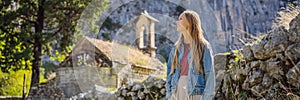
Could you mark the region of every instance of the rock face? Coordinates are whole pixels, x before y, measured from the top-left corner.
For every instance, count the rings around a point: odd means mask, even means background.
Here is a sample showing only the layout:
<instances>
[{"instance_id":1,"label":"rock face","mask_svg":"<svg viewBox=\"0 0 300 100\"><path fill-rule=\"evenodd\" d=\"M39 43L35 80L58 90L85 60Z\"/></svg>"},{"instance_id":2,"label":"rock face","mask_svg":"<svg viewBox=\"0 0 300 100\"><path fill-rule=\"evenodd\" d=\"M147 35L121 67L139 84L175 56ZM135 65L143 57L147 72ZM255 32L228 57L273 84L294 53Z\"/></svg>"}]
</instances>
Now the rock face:
<instances>
[{"instance_id":1,"label":"rock face","mask_svg":"<svg viewBox=\"0 0 300 100\"><path fill-rule=\"evenodd\" d=\"M245 40L251 36L244 34L249 33L255 36L259 36L261 33L265 33L271 29L272 23L275 18L278 11L282 7L286 6L288 1L296 1L294 0L132 0L110 0L111 4L109 5L108 10L103 13L100 17L100 23L102 26L99 31L97 37L105 40L108 39L119 41L119 43L123 43L131 45L134 43L135 37L135 28L133 24L133 20L142 12L146 9L149 13L149 14L159 20L161 22L155 23L155 34L160 35L157 37L166 37L173 42L166 41L168 45L171 45L176 42L176 41L179 36L176 30L177 27L175 22L178 18L179 15L183 10L188 9L196 11L199 15L201 19L203 28L205 32L205 36L209 41L212 45L213 51L217 53L228 51L231 49L241 48L241 43L238 39L240 38ZM155 45L160 49L162 45L160 46L158 41ZM163 40L158 40L164 42Z\"/></svg>"},{"instance_id":2,"label":"rock face","mask_svg":"<svg viewBox=\"0 0 300 100\"><path fill-rule=\"evenodd\" d=\"M161 79L151 76L149 76L144 82L140 83L129 82L125 85L119 88L117 92L115 93L118 98L118 100L160 100L165 98L166 91L165 86L165 80Z\"/></svg>"},{"instance_id":3,"label":"rock face","mask_svg":"<svg viewBox=\"0 0 300 100\"><path fill-rule=\"evenodd\" d=\"M255 99L296 99L300 99L300 77L300 43L299 45L300 37L300 14L290 22L290 28L291 29L287 30L283 27L279 27L274 29L264 37L261 41L257 43L252 45L248 45L244 46L242 50L238 52L232 53L227 55L227 61L226 65L225 70L219 68L215 68L217 73L217 83L220 83L220 85L217 84L217 94L215 95L216 99L226 98L229 99ZM220 59L220 56L215 56L215 59ZM218 64L221 62L215 62Z\"/></svg>"}]
</instances>

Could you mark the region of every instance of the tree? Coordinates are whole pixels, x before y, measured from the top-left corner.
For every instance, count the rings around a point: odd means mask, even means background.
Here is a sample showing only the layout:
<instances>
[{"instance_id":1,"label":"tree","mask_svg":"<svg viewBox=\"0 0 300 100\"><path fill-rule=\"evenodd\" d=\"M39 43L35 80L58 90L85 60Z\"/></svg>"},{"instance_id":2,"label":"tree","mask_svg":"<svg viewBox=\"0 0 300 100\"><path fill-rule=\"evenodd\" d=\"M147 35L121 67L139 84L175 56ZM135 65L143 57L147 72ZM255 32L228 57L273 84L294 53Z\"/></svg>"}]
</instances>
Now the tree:
<instances>
[{"instance_id":1,"label":"tree","mask_svg":"<svg viewBox=\"0 0 300 100\"><path fill-rule=\"evenodd\" d=\"M35 84L39 83L39 77L40 73L39 69L41 65L41 55L48 55L52 52L52 48L56 47L61 53L67 54L66 49L69 46L73 43L77 34L82 33L81 28L86 25L92 30L97 30L97 25L96 27L95 22L100 13L105 9L108 2L103 0L97 0L93 1L89 0L21 0L2 0L0 3L1 4L0 21L0 63L1 70L4 72L15 71L21 69L32 69L31 83L31 87ZM85 20L86 19L84 24L82 20L78 21L82 16ZM28 67L32 65L32 68ZM95 32L97 31L90 31Z\"/></svg>"}]
</instances>

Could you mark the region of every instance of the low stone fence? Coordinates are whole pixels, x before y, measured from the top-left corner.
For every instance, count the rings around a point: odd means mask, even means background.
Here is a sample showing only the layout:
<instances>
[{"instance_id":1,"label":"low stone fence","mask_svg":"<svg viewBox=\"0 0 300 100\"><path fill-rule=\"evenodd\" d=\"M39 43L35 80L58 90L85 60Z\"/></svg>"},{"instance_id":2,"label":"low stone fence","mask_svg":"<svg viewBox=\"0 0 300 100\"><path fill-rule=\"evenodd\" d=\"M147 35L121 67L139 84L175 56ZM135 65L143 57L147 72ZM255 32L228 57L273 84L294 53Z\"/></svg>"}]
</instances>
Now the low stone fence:
<instances>
[{"instance_id":1,"label":"low stone fence","mask_svg":"<svg viewBox=\"0 0 300 100\"><path fill-rule=\"evenodd\" d=\"M129 82L124 85L125 86L120 87L116 93L115 93L118 98L118 100L160 100L165 98L166 92L165 83L166 83L164 79L157 78L152 76L149 76L144 82L140 83Z\"/></svg>"}]
</instances>

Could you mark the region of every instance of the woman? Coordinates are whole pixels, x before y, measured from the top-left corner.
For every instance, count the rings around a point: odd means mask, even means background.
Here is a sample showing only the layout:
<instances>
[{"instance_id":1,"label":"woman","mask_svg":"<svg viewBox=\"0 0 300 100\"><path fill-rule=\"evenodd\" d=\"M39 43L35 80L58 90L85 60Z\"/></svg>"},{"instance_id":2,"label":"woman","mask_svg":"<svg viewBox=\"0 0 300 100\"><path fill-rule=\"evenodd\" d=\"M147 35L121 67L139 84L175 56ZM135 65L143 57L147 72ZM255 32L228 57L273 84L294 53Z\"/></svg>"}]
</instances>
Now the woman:
<instances>
[{"instance_id":1,"label":"woman","mask_svg":"<svg viewBox=\"0 0 300 100\"><path fill-rule=\"evenodd\" d=\"M180 36L178 40L175 44L175 48L171 50L168 61L167 68L166 91L167 89L166 97L170 100L211 100L215 94L214 90L215 86L215 76L214 72L212 51L210 45L207 40L203 36L203 32L201 26L200 18L196 12L188 10L185 10L179 17L178 21L176 22L178 27L176 31L180 32Z\"/></svg>"}]
</instances>

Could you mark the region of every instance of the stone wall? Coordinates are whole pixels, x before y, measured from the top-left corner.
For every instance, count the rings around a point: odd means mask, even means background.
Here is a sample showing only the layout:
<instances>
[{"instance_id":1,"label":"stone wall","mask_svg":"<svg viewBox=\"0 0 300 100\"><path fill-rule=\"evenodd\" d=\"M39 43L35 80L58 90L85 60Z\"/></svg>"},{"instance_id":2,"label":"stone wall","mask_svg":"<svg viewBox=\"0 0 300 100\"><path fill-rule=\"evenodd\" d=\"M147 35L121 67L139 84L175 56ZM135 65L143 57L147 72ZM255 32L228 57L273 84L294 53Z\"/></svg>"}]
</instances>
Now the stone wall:
<instances>
[{"instance_id":1,"label":"stone wall","mask_svg":"<svg viewBox=\"0 0 300 100\"><path fill-rule=\"evenodd\" d=\"M31 87L31 92L27 98L29 100L39 100L43 99L46 100L61 99L65 98L65 96L63 92L60 88L56 86L55 81L55 79L52 79L45 83L42 83L38 85Z\"/></svg>"},{"instance_id":2,"label":"stone wall","mask_svg":"<svg viewBox=\"0 0 300 100\"><path fill-rule=\"evenodd\" d=\"M247 45L242 48L242 50L233 52L229 54L217 54L215 57L215 66L217 82L216 93L216 99L280 99L300 99L300 59L300 14L289 23L290 27L288 30L283 27L279 27L272 30L266 35L263 39L256 43Z\"/></svg>"},{"instance_id":3,"label":"stone wall","mask_svg":"<svg viewBox=\"0 0 300 100\"><path fill-rule=\"evenodd\" d=\"M135 82L131 81L126 83L118 88L117 91L111 92L103 91L104 89L97 85L93 86L93 89L92 89L87 92L80 93L71 97L70 99L83 100L87 100L85 99L91 100L89 99L102 100L165 100L165 95L166 91L165 86L165 80L161 78L158 78L154 76L148 76L147 79L141 82Z\"/></svg>"},{"instance_id":4,"label":"stone wall","mask_svg":"<svg viewBox=\"0 0 300 100\"><path fill-rule=\"evenodd\" d=\"M66 97L70 97L76 95L80 93L84 93L89 91L92 90L95 85L105 88L107 92L109 88L117 88L121 86L123 84L130 81L141 82L145 80L149 75L163 75L160 73L164 73L164 71L156 69L146 68L148 66L143 66L124 64L113 62L113 66L111 67L66 67L58 68L56 71L56 77L55 81L57 86L58 87L63 91Z\"/></svg>"},{"instance_id":5,"label":"stone wall","mask_svg":"<svg viewBox=\"0 0 300 100\"><path fill-rule=\"evenodd\" d=\"M153 76L149 76L146 80L140 83L132 82L128 82L119 88L115 94L118 98L118 100L160 100L165 99L166 92L165 83L166 83L164 79L158 78Z\"/></svg>"},{"instance_id":6,"label":"stone wall","mask_svg":"<svg viewBox=\"0 0 300 100\"><path fill-rule=\"evenodd\" d=\"M65 68L58 68L56 71L57 75L56 82L57 86L63 90L67 98L68 97L69 97L77 94L82 92L86 92L89 90L91 90L94 85L97 85L109 88L116 88L117 86L117 75L111 74L110 73L109 68L105 68L87 67L69 67Z\"/></svg>"}]
</instances>

